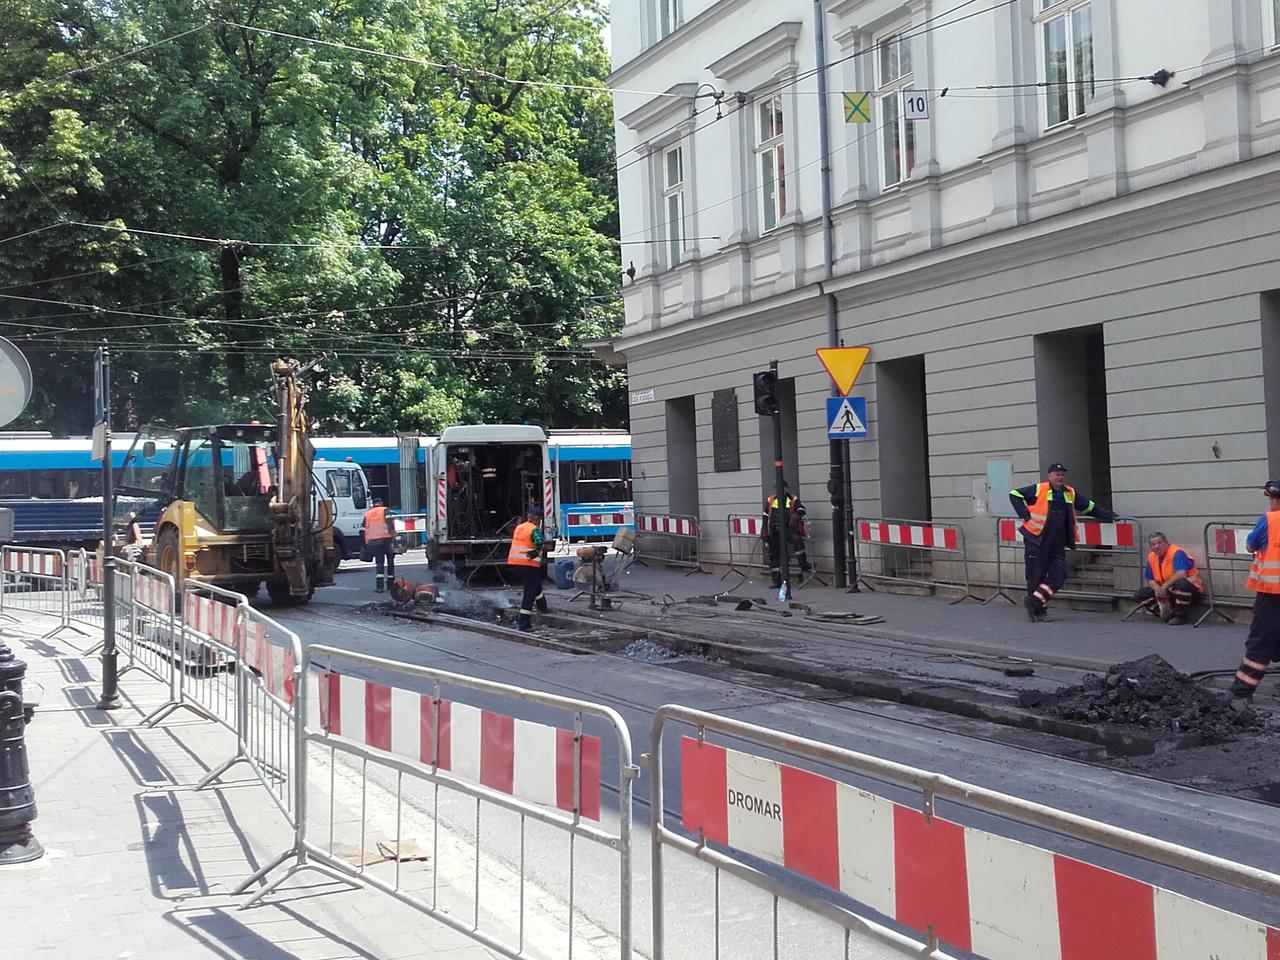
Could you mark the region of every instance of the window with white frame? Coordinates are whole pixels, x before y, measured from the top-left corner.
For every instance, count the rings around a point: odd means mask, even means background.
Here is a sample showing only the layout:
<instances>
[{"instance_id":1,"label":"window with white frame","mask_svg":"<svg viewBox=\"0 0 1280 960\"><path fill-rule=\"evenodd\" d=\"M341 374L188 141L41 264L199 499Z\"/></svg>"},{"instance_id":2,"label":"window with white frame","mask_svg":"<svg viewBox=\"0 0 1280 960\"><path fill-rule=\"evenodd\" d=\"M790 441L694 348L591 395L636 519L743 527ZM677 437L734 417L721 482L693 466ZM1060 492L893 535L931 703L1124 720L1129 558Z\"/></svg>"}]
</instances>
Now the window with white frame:
<instances>
[{"instance_id":1,"label":"window with white frame","mask_svg":"<svg viewBox=\"0 0 1280 960\"><path fill-rule=\"evenodd\" d=\"M1089 0L1037 0L1038 12L1037 19L1043 53L1046 115L1045 122L1046 128L1083 116L1088 101L1093 97L1095 84L1092 11Z\"/></svg>"},{"instance_id":2,"label":"window with white frame","mask_svg":"<svg viewBox=\"0 0 1280 960\"><path fill-rule=\"evenodd\" d=\"M775 228L787 212L786 175L783 105L781 96L771 96L757 103L757 132L756 148L762 230L767 231Z\"/></svg>"},{"instance_id":3,"label":"window with white frame","mask_svg":"<svg viewBox=\"0 0 1280 960\"><path fill-rule=\"evenodd\" d=\"M681 25L681 0L657 0L659 39L664 38L676 30Z\"/></svg>"},{"instance_id":4,"label":"window with white frame","mask_svg":"<svg viewBox=\"0 0 1280 960\"><path fill-rule=\"evenodd\" d=\"M912 82L911 40L899 30L880 39L876 47L877 79L876 101L881 110L882 122L880 129L883 185L890 186L908 179L915 164L916 154L914 123L903 118L902 91L910 87Z\"/></svg>"},{"instance_id":5,"label":"window with white frame","mask_svg":"<svg viewBox=\"0 0 1280 960\"><path fill-rule=\"evenodd\" d=\"M682 145L667 148L663 153L663 193L665 233L670 268L681 263L686 243L685 216L685 171Z\"/></svg>"}]
</instances>

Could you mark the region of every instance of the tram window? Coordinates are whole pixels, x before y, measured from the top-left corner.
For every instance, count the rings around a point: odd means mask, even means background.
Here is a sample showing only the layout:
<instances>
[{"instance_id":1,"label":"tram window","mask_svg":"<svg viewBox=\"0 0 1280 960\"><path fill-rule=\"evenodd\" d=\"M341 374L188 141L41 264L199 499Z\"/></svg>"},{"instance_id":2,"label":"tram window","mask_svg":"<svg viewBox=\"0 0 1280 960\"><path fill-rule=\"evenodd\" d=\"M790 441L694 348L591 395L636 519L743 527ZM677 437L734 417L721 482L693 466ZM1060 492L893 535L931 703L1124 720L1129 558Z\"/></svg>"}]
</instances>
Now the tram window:
<instances>
[{"instance_id":1,"label":"tram window","mask_svg":"<svg viewBox=\"0 0 1280 960\"><path fill-rule=\"evenodd\" d=\"M31 495L31 473L24 471L0 472L0 497L9 498L24 498Z\"/></svg>"},{"instance_id":2,"label":"tram window","mask_svg":"<svg viewBox=\"0 0 1280 960\"><path fill-rule=\"evenodd\" d=\"M623 461L577 462L575 481L578 502L591 503L624 502L630 499L629 465Z\"/></svg>"}]
</instances>

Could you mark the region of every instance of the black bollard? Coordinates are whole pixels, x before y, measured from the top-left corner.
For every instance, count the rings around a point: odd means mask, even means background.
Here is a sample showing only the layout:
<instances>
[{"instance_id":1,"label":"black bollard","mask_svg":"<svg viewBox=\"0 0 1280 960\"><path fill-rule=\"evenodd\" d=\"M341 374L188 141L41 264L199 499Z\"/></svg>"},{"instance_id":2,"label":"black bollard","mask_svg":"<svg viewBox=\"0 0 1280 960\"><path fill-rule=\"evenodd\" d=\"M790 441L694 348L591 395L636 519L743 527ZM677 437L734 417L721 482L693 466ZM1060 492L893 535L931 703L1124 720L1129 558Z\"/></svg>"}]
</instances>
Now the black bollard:
<instances>
[{"instance_id":1,"label":"black bollard","mask_svg":"<svg viewBox=\"0 0 1280 960\"><path fill-rule=\"evenodd\" d=\"M25 744L25 728L27 721L22 694L22 684L26 669L26 663L17 659L0 636L0 865L21 863L39 859L45 852L32 833L31 823L37 815L33 788L30 783Z\"/></svg>"}]
</instances>

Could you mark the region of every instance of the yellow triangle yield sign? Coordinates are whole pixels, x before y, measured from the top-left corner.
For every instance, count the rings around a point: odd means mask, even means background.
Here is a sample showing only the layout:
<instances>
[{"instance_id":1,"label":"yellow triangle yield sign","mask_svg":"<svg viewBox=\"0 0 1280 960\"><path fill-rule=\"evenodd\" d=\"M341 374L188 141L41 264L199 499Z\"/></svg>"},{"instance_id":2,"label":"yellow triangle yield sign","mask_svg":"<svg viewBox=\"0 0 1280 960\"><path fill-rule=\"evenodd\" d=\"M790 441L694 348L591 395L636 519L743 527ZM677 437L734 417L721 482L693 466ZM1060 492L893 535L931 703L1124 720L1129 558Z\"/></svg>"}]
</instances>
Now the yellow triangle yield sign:
<instances>
[{"instance_id":1,"label":"yellow triangle yield sign","mask_svg":"<svg viewBox=\"0 0 1280 960\"><path fill-rule=\"evenodd\" d=\"M847 395L854 384L870 352L870 347L861 346L857 347L819 348L816 353L842 395Z\"/></svg>"}]
</instances>

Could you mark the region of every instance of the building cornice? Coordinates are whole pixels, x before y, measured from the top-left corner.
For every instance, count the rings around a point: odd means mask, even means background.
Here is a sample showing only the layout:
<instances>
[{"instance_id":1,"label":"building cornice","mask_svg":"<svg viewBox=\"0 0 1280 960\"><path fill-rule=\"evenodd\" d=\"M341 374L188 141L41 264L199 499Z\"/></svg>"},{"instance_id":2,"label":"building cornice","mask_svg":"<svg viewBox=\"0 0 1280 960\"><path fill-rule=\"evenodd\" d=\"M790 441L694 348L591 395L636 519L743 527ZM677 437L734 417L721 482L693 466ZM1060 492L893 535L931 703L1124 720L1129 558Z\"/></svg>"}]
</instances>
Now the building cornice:
<instances>
[{"instance_id":1,"label":"building cornice","mask_svg":"<svg viewBox=\"0 0 1280 960\"><path fill-rule=\"evenodd\" d=\"M780 55L785 55L787 63L794 62L794 48L802 27L801 21L783 21L743 44L725 56L708 65L707 69L716 77L731 85L749 71L778 59Z\"/></svg>"},{"instance_id":2,"label":"building cornice","mask_svg":"<svg viewBox=\"0 0 1280 960\"><path fill-rule=\"evenodd\" d=\"M658 65L677 50L697 41L702 35L716 28L726 17L751 4L755 0L720 0L692 19L684 23L675 31L614 70L608 77L608 85L613 88L625 85L648 68Z\"/></svg>"},{"instance_id":3,"label":"building cornice","mask_svg":"<svg viewBox=\"0 0 1280 960\"><path fill-rule=\"evenodd\" d=\"M620 122L633 131L643 136L645 131L655 126L670 126L674 121L688 117L693 107L699 84L692 82L674 84L663 95L655 96L639 107L620 117Z\"/></svg>"}]
</instances>

